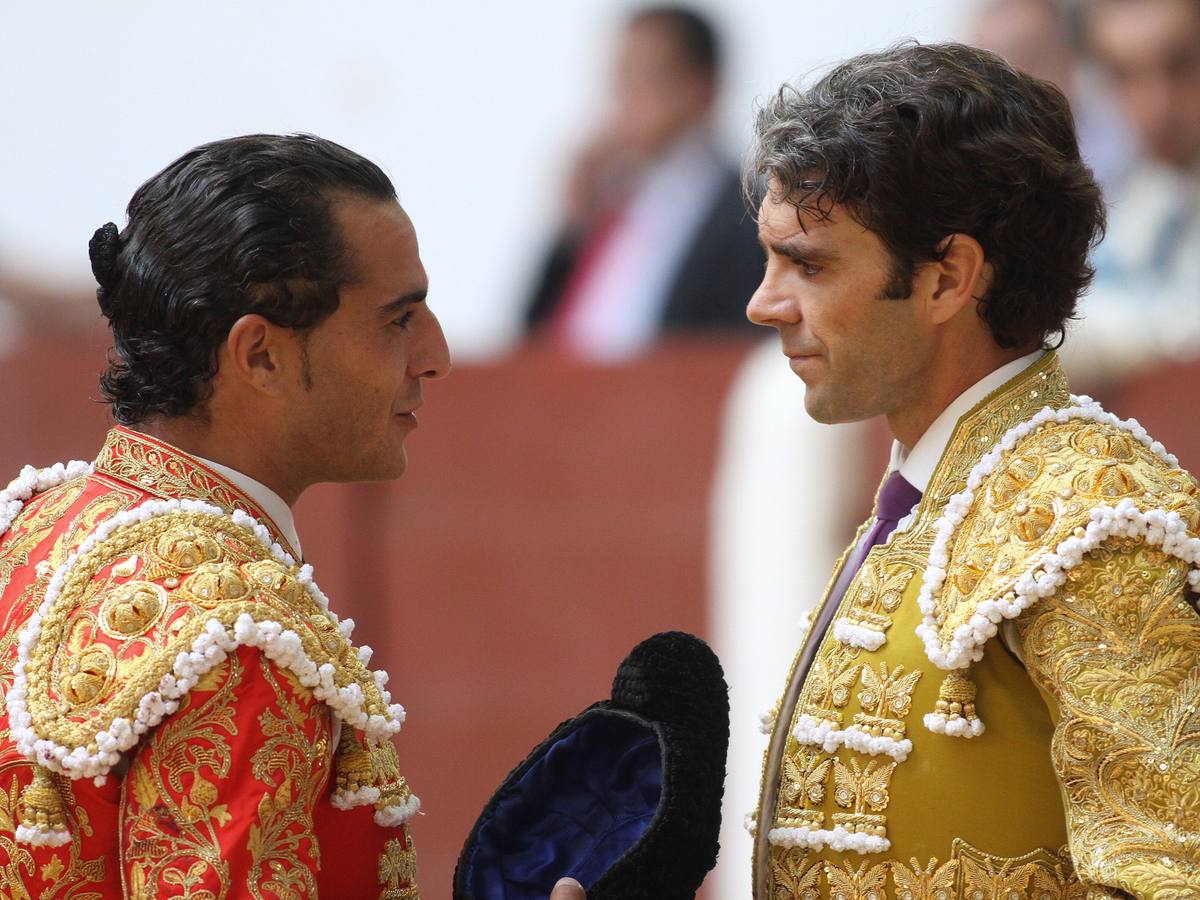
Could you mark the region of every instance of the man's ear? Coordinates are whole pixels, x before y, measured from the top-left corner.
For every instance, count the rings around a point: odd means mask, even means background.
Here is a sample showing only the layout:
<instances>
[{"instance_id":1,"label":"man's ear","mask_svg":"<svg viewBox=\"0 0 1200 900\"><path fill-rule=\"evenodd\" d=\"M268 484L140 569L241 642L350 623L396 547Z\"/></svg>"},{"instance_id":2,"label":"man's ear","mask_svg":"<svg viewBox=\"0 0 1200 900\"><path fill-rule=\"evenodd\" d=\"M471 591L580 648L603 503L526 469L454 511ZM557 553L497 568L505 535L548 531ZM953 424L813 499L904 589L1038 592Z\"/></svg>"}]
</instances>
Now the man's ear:
<instances>
[{"instance_id":1,"label":"man's ear","mask_svg":"<svg viewBox=\"0 0 1200 900\"><path fill-rule=\"evenodd\" d=\"M984 296L990 284L993 270L980 243L969 235L957 233L947 237L940 246L943 259L925 264L922 276L929 280L929 310L933 324L944 324L968 306L973 312L976 302Z\"/></svg>"},{"instance_id":2,"label":"man's ear","mask_svg":"<svg viewBox=\"0 0 1200 900\"><path fill-rule=\"evenodd\" d=\"M291 330L275 325L261 315L247 314L239 318L232 326L221 352L221 374L223 378L234 378L258 391L273 396L278 396L283 392L288 378L296 378L288 372L293 366L292 358L297 352L290 337Z\"/></svg>"}]
</instances>

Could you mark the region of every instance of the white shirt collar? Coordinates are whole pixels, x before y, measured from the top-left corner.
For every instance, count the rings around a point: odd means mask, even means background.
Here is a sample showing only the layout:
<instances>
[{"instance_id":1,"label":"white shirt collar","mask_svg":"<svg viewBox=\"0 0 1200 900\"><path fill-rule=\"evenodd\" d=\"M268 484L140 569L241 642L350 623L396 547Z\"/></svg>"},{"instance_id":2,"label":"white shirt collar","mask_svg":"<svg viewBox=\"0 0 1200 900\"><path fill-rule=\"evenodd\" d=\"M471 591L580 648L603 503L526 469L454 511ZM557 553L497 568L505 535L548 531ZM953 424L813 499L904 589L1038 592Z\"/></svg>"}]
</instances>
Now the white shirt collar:
<instances>
[{"instance_id":1,"label":"white shirt collar","mask_svg":"<svg viewBox=\"0 0 1200 900\"><path fill-rule=\"evenodd\" d=\"M992 392L1037 362L1046 352L1040 349L1000 367L964 391L944 409L910 450L897 441L893 441L890 471L898 470L905 479L920 491L924 492L960 418Z\"/></svg>"},{"instance_id":2,"label":"white shirt collar","mask_svg":"<svg viewBox=\"0 0 1200 900\"><path fill-rule=\"evenodd\" d=\"M203 457L195 456L194 458L224 477L248 496L269 516L280 533L287 541L297 560L301 559L302 551L291 509L279 495L262 483L241 472Z\"/></svg>"}]
</instances>

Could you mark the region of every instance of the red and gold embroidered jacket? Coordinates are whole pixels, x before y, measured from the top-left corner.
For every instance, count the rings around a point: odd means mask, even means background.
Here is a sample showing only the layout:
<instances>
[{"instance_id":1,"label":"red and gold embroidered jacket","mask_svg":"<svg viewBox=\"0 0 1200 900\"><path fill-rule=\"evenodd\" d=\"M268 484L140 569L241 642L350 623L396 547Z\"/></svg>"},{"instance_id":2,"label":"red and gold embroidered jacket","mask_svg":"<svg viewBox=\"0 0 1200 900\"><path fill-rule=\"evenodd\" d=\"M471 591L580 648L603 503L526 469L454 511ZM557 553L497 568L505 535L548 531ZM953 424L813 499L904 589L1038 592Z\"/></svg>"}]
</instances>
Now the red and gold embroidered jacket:
<instances>
[{"instance_id":1,"label":"red and gold embroidered jacket","mask_svg":"<svg viewBox=\"0 0 1200 900\"><path fill-rule=\"evenodd\" d=\"M404 710L391 704L382 673L372 673L312 579L311 568L297 564L275 526L248 497L194 458L137 432L113 429L97 462L24 471L0 497L0 878L0 898L234 897L277 898L328 896L416 898L415 857L406 822L419 805L400 776L391 737L401 724Z\"/></svg>"}]
</instances>

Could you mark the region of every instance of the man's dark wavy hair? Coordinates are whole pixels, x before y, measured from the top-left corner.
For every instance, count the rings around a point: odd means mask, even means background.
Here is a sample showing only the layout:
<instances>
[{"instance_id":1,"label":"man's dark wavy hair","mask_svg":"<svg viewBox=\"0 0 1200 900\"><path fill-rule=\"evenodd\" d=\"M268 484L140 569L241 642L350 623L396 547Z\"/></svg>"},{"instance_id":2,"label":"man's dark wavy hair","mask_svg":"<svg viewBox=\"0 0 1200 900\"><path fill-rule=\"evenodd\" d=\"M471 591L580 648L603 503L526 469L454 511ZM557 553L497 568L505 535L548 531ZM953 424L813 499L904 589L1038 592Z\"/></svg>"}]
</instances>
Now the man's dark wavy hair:
<instances>
[{"instance_id":1,"label":"man's dark wavy hair","mask_svg":"<svg viewBox=\"0 0 1200 900\"><path fill-rule=\"evenodd\" d=\"M97 231L89 247L101 310L111 325L115 345L100 385L118 423L133 425L152 417L192 414L206 401L217 366L217 354L235 321L245 314L256 313L279 325L306 332L337 310L340 286L351 277L345 248L331 210L331 202L342 194L382 200L396 200L394 185L377 165L333 142L310 135L257 135L216 141L190 151L143 184L129 201L127 226L120 232L111 222Z\"/></svg>"},{"instance_id":2,"label":"man's dark wavy hair","mask_svg":"<svg viewBox=\"0 0 1200 900\"><path fill-rule=\"evenodd\" d=\"M961 232L979 241L996 274L978 308L1000 347L1011 348L1059 343L1079 297L1092 278L1088 252L1103 236L1106 215L1099 187L1081 159L1068 101L1057 87L1016 70L996 54L964 45L907 43L882 52L861 55L840 64L807 90L786 84L759 112L748 174L748 188L770 179L797 209L822 219L841 203L854 219L877 235L893 257L893 267L905 290L887 296L909 297L915 267L944 257L946 237Z\"/></svg>"}]
</instances>

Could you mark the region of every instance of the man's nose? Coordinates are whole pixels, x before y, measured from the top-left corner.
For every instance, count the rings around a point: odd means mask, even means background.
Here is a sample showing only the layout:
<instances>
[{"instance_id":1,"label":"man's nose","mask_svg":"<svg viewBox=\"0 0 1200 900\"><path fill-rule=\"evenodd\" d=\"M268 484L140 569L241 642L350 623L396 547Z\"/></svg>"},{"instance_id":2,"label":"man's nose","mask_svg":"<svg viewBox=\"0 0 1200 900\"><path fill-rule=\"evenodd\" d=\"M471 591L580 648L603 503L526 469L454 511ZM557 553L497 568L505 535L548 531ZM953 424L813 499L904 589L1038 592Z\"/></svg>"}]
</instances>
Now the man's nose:
<instances>
[{"instance_id":1,"label":"man's nose","mask_svg":"<svg viewBox=\"0 0 1200 900\"><path fill-rule=\"evenodd\" d=\"M414 354L413 362L416 376L421 378L438 379L446 376L452 368L449 350L440 322L434 314L430 312L427 333L423 336L418 353Z\"/></svg>"},{"instance_id":2,"label":"man's nose","mask_svg":"<svg viewBox=\"0 0 1200 900\"><path fill-rule=\"evenodd\" d=\"M779 287L768 273L750 299L747 306L747 318L755 324L777 328L785 324L794 324L799 321L798 306Z\"/></svg>"}]
</instances>

